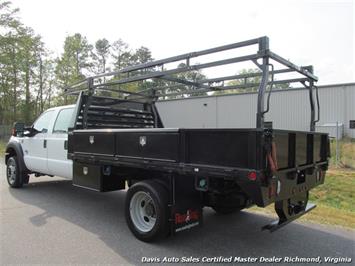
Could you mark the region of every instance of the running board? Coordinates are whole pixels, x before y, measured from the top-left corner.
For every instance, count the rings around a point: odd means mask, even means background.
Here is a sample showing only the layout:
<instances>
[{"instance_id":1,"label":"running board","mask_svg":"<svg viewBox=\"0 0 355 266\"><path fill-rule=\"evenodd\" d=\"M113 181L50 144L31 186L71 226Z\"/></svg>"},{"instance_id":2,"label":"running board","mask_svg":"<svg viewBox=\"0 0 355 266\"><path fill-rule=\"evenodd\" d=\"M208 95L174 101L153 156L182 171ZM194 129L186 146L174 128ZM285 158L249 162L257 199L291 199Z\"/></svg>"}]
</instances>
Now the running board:
<instances>
[{"instance_id":1,"label":"running board","mask_svg":"<svg viewBox=\"0 0 355 266\"><path fill-rule=\"evenodd\" d=\"M291 222L305 214L310 211L316 207L316 205L312 203L308 203L304 211L301 212L297 214L286 220L276 220L267 225L263 226L262 229L263 230L268 230L271 232L273 232L277 230Z\"/></svg>"}]
</instances>

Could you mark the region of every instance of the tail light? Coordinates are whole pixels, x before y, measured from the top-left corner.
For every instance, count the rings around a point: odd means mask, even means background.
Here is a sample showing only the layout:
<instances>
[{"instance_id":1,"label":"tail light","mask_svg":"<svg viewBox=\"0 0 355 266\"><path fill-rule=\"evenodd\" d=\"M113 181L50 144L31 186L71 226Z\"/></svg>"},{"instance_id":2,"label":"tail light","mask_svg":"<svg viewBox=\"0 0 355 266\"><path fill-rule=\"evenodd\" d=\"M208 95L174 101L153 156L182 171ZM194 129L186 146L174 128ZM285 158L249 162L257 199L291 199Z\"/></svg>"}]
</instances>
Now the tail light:
<instances>
[{"instance_id":1,"label":"tail light","mask_svg":"<svg viewBox=\"0 0 355 266\"><path fill-rule=\"evenodd\" d=\"M252 181L255 181L257 178L257 173L254 171L252 171L248 173L248 179Z\"/></svg>"}]
</instances>

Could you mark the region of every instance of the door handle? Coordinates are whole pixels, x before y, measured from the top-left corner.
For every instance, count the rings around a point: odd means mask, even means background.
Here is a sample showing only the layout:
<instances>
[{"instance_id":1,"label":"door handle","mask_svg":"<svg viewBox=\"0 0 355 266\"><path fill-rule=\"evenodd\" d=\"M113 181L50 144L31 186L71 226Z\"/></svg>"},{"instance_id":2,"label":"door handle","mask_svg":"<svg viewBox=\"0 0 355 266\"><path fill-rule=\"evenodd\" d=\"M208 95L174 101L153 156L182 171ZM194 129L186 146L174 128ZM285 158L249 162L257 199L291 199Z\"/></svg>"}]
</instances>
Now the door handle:
<instances>
[{"instance_id":1,"label":"door handle","mask_svg":"<svg viewBox=\"0 0 355 266\"><path fill-rule=\"evenodd\" d=\"M66 139L64 142L64 149L67 150L68 148L68 142Z\"/></svg>"},{"instance_id":2,"label":"door handle","mask_svg":"<svg viewBox=\"0 0 355 266\"><path fill-rule=\"evenodd\" d=\"M43 147L46 148L47 148L47 142L46 138L43 142Z\"/></svg>"}]
</instances>

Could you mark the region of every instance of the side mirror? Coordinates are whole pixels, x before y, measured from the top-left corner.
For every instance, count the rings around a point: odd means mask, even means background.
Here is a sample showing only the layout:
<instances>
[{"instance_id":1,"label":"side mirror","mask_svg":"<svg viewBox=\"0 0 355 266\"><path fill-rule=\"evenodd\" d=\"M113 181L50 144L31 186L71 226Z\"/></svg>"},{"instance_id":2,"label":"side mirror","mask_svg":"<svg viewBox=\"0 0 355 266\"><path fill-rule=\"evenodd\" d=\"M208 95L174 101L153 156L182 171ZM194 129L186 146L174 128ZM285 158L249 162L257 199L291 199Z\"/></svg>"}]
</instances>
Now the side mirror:
<instances>
[{"instance_id":1,"label":"side mirror","mask_svg":"<svg viewBox=\"0 0 355 266\"><path fill-rule=\"evenodd\" d=\"M24 133L25 129L25 124L22 122L16 122L13 124L12 133L11 131L13 137L14 136L20 136Z\"/></svg>"},{"instance_id":2,"label":"side mirror","mask_svg":"<svg viewBox=\"0 0 355 266\"><path fill-rule=\"evenodd\" d=\"M23 136L28 137L32 137L39 133L44 133L43 131L39 131L32 126L30 127L25 127L24 130L25 130L23 134Z\"/></svg>"}]
</instances>

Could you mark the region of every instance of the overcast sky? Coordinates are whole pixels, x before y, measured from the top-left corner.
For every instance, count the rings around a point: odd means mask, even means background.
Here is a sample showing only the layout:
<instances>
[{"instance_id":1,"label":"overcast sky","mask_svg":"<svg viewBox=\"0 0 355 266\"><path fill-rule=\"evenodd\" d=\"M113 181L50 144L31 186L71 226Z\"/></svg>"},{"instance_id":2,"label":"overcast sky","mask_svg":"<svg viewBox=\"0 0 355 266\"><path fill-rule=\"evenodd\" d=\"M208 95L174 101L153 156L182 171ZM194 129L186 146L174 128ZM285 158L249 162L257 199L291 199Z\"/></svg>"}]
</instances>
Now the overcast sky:
<instances>
[{"instance_id":1,"label":"overcast sky","mask_svg":"<svg viewBox=\"0 0 355 266\"><path fill-rule=\"evenodd\" d=\"M318 84L325 84L355 82L355 33L354 18L355 8L354 1L348 0L341 1L312 0L306 1L298 0L294 1L220 0L211 1L203 0L128 0L124 1L112 0L89 1L79 0L13 0L13 7L20 7L20 16L25 24L33 28L35 32L41 35L48 48L57 54L61 53L64 40L67 35L78 32L86 36L90 42L94 43L98 38L107 38L110 42L121 38L135 49L143 45L151 49L154 59L158 59L170 56L267 35L270 39L270 48L275 52L299 65L314 65L316 75L320 77Z\"/></svg>"}]
</instances>

